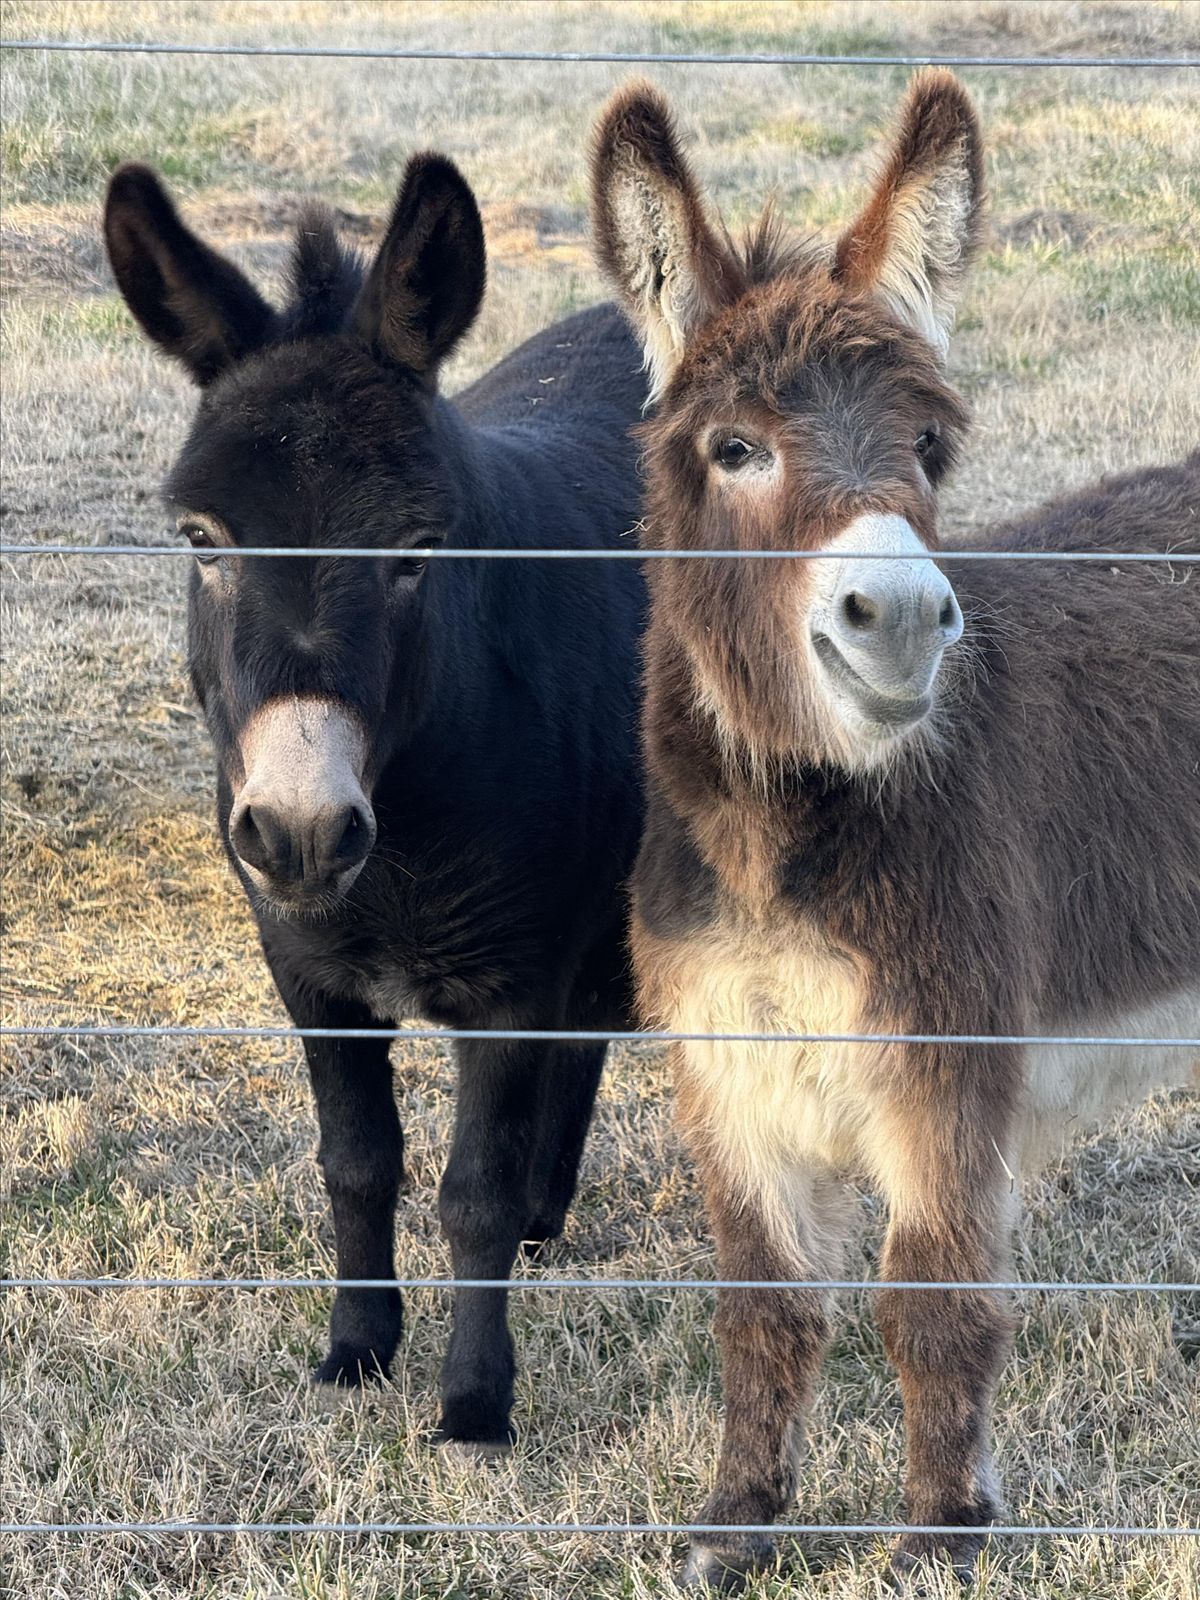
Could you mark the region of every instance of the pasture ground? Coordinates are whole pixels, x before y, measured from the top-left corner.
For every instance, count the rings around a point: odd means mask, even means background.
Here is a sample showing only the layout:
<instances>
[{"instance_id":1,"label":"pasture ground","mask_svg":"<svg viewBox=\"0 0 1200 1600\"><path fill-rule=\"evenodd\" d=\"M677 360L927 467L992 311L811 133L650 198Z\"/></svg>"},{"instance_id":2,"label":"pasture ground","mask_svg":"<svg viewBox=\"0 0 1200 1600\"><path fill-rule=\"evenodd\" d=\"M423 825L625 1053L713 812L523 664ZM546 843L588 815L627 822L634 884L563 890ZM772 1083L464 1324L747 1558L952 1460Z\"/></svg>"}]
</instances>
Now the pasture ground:
<instances>
[{"instance_id":1,"label":"pasture ground","mask_svg":"<svg viewBox=\"0 0 1200 1600\"><path fill-rule=\"evenodd\" d=\"M3 62L3 535L9 540L167 540L154 492L193 403L184 382L137 339L103 267L97 213L105 175L119 158L154 160L209 235L269 281L277 278L299 197L316 191L343 209L351 232L373 240L408 152L433 145L458 158L483 199L493 267L487 308L452 377L459 384L549 318L598 295L585 239L585 135L619 68L135 58L24 53ZM322 1293L8 1294L0 1503L20 1519L677 1520L696 1513L714 1460L719 1400L707 1295L528 1292L514 1297L521 1446L505 1466L470 1471L427 1449L448 1309L444 1295L415 1294L396 1384L340 1406L306 1385L328 1312ZM3 588L3 969L5 1021L282 1022L213 834L206 741L184 679L183 565L99 557L9 561ZM1200 372L1200 84L1194 71L967 71L986 124L995 236L967 297L952 361L978 416L971 454L945 505L952 537L1114 468L1175 458L1195 445ZM3 1065L4 1260L10 1274L302 1275L330 1270L331 1239L300 1052L283 1044L9 1043ZM1200 47L1197 5L696 5L8 4L6 35L427 44L731 51L1180 53ZM1032 1295L998 1401L998 1445L1015 1522L1200 1524L1200 1297ZM677 1549L661 1538L10 1539L0 1582L27 1600L313 1597L347 1600L600 1600L668 1594ZM654 74L676 100L699 167L736 223L772 188L795 223L828 229L860 194L872 141L904 88L903 70L675 67ZM1029 1186L1016 1267L1032 1279L1200 1277L1200 1101L1181 1093L1132 1112ZM604 1087L575 1212L549 1267L599 1275L705 1274L711 1258L691 1173L673 1132L661 1057L644 1049L620 1052ZM848 1296L814 1420L800 1516L835 1522L900 1516L898 1401L865 1300ZM1200 1552L1188 1541L1002 1540L988 1553L979 1592L989 1600L1197 1600ZM395 1053L411 1173L398 1220L403 1275L449 1270L433 1207L453 1098L443 1052L418 1045ZM833 1537L785 1548L750 1594L882 1595L881 1551ZM871 1270L878 1232L871 1203L851 1271Z\"/></svg>"}]
</instances>

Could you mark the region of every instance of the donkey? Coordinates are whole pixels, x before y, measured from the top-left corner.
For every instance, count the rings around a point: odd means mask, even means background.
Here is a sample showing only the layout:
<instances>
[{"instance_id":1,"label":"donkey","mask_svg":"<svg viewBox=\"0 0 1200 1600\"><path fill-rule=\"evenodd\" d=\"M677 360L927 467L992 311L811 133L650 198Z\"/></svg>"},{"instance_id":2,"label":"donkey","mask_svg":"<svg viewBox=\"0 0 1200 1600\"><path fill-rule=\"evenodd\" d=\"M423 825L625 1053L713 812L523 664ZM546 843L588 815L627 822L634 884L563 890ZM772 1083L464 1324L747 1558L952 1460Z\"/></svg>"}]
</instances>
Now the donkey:
<instances>
[{"instance_id":1,"label":"donkey","mask_svg":"<svg viewBox=\"0 0 1200 1600\"><path fill-rule=\"evenodd\" d=\"M981 231L981 135L967 95L947 73L916 78L873 195L833 248L785 237L769 213L739 246L710 221L661 96L645 85L625 88L602 114L593 149L594 220L600 258L642 339L658 408L644 429L648 548L822 553L835 559L699 559L651 562L644 735L648 823L633 881L635 971L645 1020L684 1034L1197 1035L1200 1013L1200 577L1192 566L964 564L954 587L937 562L937 488L957 456L967 417L943 370L954 299ZM866 1173L889 1207L883 1280L992 1282L1006 1270L1014 1175L1032 1136L1157 1084L1185 1079L1190 1053L994 1045L696 1042L674 1051L681 1120L702 1174L722 1278L791 1281L838 1277L846 1171ZM1000 1503L989 1452L989 1417L1011 1318L997 1292L881 1289L874 1303L906 1407L908 1518L963 1533L904 1535L892 1557L897 1574L933 1558L967 1576ZM715 1487L698 1520L739 1530L693 1540L684 1579L730 1589L772 1550L764 1534L797 1490L799 1441L828 1333L827 1297L813 1289L724 1292L716 1315L727 1413ZM987 533L985 548L1200 552L1200 455L1183 465L1132 473Z\"/></svg>"},{"instance_id":2,"label":"donkey","mask_svg":"<svg viewBox=\"0 0 1200 1600\"><path fill-rule=\"evenodd\" d=\"M195 553L189 593L189 671L216 750L219 833L253 909L268 967L295 1025L323 1029L377 1028L414 1015L457 1029L592 1030L629 1026L624 886L640 834L637 649L646 607L633 562L426 560L403 552L426 547L616 547L638 516L639 483L629 430L645 398L636 347L616 307L587 309L532 338L451 403L438 393L438 370L475 319L485 288L484 231L471 189L450 161L424 154L410 161L383 242L368 269L340 245L330 212L311 208L298 226L287 309L274 310L235 266L187 229L153 171L126 164L110 180L105 225L108 254L122 295L149 338L181 362L203 393L166 494ZM438 1202L457 1277L506 1278L521 1241L545 1242L563 1229L605 1052L604 1045L476 1039L459 1043L456 1127ZM305 1039L320 1128L319 1158L332 1207L340 1277L390 1279L402 1143L386 1041ZM510 1445L514 1361L503 1290L458 1290L437 1437L485 1455ZM341 1288L333 1305L329 1348L314 1377L349 1386L387 1374L402 1331L402 1301L396 1289ZM380 557L243 557L240 546L371 547Z\"/></svg>"}]
</instances>

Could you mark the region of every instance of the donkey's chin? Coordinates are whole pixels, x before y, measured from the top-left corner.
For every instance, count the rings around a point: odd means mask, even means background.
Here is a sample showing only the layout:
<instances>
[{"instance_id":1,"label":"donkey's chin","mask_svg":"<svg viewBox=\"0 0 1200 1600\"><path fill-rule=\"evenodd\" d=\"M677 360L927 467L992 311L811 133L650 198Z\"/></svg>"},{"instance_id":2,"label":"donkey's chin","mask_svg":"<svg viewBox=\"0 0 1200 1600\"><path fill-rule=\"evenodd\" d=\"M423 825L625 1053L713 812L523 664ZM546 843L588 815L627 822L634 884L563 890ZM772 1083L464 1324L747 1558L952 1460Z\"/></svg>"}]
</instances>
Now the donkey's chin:
<instances>
[{"instance_id":1,"label":"donkey's chin","mask_svg":"<svg viewBox=\"0 0 1200 1600\"><path fill-rule=\"evenodd\" d=\"M364 860L332 878L311 885L297 886L277 882L261 871L243 862L242 867L253 885L261 904L279 921L303 923L324 921L344 904L347 895L365 864Z\"/></svg>"},{"instance_id":2,"label":"donkey's chin","mask_svg":"<svg viewBox=\"0 0 1200 1600\"><path fill-rule=\"evenodd\" d=\"M899 753L911 744L918 743L929 729L935 698L933 682L920 693L886 692L874 686L854 670L828 638L815 635L813 642L822 696L845 764L853 770L869 770L890 765Z\"/></svg>"}]
</instances>

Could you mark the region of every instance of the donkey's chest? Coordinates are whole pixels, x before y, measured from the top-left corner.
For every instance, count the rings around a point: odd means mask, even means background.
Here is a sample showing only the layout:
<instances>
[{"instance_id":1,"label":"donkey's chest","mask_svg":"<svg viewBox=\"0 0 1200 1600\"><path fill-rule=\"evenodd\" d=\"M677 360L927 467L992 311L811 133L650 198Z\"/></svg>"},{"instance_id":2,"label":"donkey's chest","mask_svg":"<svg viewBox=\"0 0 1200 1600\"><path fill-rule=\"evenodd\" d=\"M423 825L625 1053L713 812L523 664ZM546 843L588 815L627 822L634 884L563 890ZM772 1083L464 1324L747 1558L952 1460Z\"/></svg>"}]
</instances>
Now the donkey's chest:
<instances>
[{"instance_id":1,"label":"donkey's chest","mask_svg":"<svg viewBox=\"0 0 1200 1600\"><path fill-rule=\"evenodd\" d=\"M653 955L644 942L640 952L644 991L662 1026L678 1032L722 1036L685 1042L677 1055L681 1107L685 1121L710 1140L715 1137L743 1165L810 1155L840 1165L855 1162L869 1068L864 1048L814 1037L862 1032L863 982L859 965L809 927L789 919L774 928L722 921L674 944L665 941ZM764 1036L792 1035L785 1043Z\"/></svg>"},{"instance_id":2,"label":"donkey's chest","mask_svg":"<svg viewBox=\"0 0 1200 1600\"><path fill-rule=\"evenodd\" d=\"M321 989L362 1003L381 1024L419 1017L444 1026L499 1026L542 994L552 963L548 940L528 900L486 880L469 883L452 874L404 877L376 872L354 893L351 906L338 919L289 932L305 974Z\"/></svg>"}]
</instances>

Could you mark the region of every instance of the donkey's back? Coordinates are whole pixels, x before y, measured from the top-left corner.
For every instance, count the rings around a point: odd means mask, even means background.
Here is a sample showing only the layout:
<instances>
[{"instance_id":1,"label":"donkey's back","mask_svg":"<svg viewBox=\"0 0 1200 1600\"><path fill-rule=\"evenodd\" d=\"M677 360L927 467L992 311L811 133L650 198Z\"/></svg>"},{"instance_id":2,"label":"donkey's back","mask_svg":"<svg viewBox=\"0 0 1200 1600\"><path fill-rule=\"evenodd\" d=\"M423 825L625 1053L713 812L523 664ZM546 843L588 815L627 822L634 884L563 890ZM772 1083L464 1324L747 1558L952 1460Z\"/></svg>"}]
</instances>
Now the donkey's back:
<instances>
[{"instance_id":1,"label":"donkey's back","mask_svg":"<svg viewBox=\"0 0 1200 1600\"><path fill-rule=\"evenodd\" d=\"M1022 954L1036 974L1035 1027L1039 1033L1144 1038L1194 1037L1200 1029L1200 575L1193 564L1076 562L980 564L960 581L959 591L976 651L973 691L993 702L993 714L980 723L991 746L989 772L1007 777L1006 816L996 821L1024 833L1037 866L1024 887L1037 897L1037 947ZM1005 550L1105 551L1200 555L1200 456L1198 452L1182 463L1123 474L1053 502L984 536L987 547ZM1032 1047L1027 1064L1025 1158L1029 1165L1071 1129L1094 1123L1112 1108L1160 1085L1186 1082L1195 1070L1194 1054L1171 1046Z\"/></svg>"},{"instance_id":2,"label":"donkey's back","mask_svg":"<svg viewBox=\"0 0 1200 1600\"><path fill-rule=\"evenodd\" d=\"M603 463L626 457L629 416L638 412L646 395L640 355L623 316L613 304L592 307L559 321L530 338L455 398L461 415L477 428L494 431L509 445L523 434L540 445L543 466L572 476L576 494L589 484L596 457ZM555 457L555 441L560 442L566 454ZM586 449L591 459L581 459Z\"/></svg>"}]
</instances>

